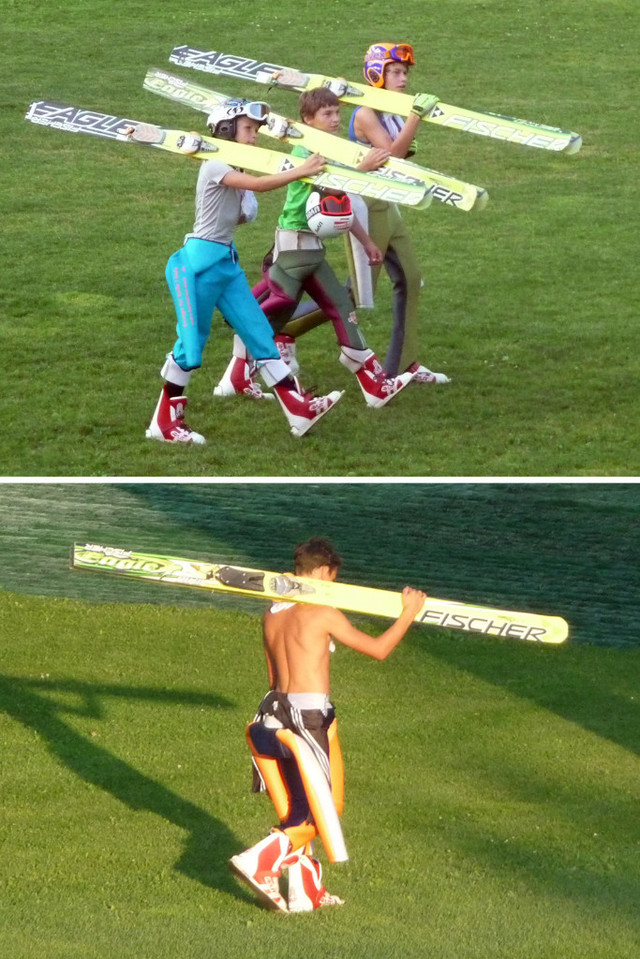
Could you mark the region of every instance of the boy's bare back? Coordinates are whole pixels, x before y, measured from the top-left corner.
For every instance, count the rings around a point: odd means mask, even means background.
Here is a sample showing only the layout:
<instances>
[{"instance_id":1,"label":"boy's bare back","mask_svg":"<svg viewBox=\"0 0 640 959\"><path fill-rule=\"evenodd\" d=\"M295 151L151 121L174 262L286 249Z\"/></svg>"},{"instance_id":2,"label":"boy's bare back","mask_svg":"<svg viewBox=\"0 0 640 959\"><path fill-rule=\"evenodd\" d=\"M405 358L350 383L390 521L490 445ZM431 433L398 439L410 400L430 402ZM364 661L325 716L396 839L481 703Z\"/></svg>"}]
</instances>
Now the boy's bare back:
<instances>
[{"instance_id":1,"label":"boy's bare back","mask_svg":"<svg viewBox=\"0 0 640 959\"><path fill-rule=\"evenodd\" d=\"M266 611L264 618L264 645L271 684L277 691L285 693L311 692L328 694L330 685L329 648L331 640L330 625L332 609L322 606L296 604L276 612Z\"/></svg>"},{"instance_id":2,"label":"boy's bare back","mask_svg":"<svg viewBox=\"0 0 640 959\"><path fill-rule=\"evenodd\" d=\"M359 652L380 660L385 659L401 640L424 603L427 596L422 592L406 587L402 594L403 613L381 634L376 638L357 629L340 610L328 606L296 604L265 613L263 624L264 646L271 688L284 693L318 693L330 695L330 644L333 639Z\"/></svg>"}]
</instances>

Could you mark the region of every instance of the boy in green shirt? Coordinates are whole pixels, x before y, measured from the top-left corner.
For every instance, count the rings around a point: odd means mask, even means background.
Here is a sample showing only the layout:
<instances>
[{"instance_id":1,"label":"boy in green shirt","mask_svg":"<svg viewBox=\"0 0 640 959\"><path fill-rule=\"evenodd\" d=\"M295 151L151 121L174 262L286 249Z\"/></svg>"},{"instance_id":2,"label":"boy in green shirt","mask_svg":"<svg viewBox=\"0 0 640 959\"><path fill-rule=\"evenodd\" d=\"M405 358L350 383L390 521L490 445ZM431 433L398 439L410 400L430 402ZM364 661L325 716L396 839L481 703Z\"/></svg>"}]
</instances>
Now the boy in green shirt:
<instances>
[{"instance_id":1,"label":"boy in green shirt","mask_svg":"<svg viewBox=\"0 0 640 959\"><path fill-rule=\"evenodd\" d=\"M360 330L350 297L327 262L325 248L319 236L310 228L307 216L307 203L314 190L312 185L299 181L288 185L286 200L276 233L271 262L261 283L252 290L276 335L292 316L303 294L307 293L323 311L333 324L340 348L340 362L356 375L367 405L376 408L384 406L413 380L412 371L388 377ZM337 133L340 122L340 102L332 92L324 88L318 88L300 95L300 114L305 124L330 133ZM215 395L224 396L240 393L254 395L246 348L239 337L235 337L233 357L222 379L214 391ZM349 231L362 243L371 265L381 264L382 254L355 217ZM388 157L388 151L375 149L369 152L359 169L370 170L378 168ZM297 372L297 364L284 342L279 348L284 359L292 364L292 373ZM304 147L294 147L292 154L299 156L310 156Z\"/></svg>"}]
</instances>

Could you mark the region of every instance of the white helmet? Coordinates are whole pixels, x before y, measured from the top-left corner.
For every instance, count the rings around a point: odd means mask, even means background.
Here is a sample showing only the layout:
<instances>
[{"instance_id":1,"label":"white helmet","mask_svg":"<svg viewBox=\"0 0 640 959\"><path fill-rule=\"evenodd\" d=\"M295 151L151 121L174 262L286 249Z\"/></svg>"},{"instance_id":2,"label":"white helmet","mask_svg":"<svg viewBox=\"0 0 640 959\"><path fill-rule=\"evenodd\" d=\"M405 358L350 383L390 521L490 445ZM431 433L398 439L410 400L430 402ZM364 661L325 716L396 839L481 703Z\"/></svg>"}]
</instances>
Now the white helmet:
<instances>
[{"instance_id":1,"label":"white helmet","mask_svg":"<svg viewBox=\"0 0 640 959\"><path fill-rule=\"evenodd\" d=\"M317 191L313 191L308 198L306 205L306 215L309 229L322 239L341 235L350 230L354 221L354 216L349 197L346 193L340 196L330 195L322 195Z\"/></svg>"},{"instance_id":2,"label":"white helmet","mask_svg":"<svg viewBox=\"0 0 640 959\"><path fill-rule=\"evenodd\" d=\"M246 116L262 125L267 122L270 108L266 102L260 101L251 101L240 98L229 98L216 106L207 117L207 123L212 135L225 139L234 140L236 133L236 119L241 116Z\"/></svg>"}]
</instances>

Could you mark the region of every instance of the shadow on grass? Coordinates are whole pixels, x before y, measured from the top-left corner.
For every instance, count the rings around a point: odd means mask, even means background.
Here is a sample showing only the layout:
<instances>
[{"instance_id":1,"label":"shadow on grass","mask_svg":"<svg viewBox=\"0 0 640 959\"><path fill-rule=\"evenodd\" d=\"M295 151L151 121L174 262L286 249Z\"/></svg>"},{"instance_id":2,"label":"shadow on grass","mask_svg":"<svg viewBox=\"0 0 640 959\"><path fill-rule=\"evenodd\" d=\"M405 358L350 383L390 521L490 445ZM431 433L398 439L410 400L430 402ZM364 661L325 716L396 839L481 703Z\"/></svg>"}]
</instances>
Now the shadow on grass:
<instances>
[{"instance_id":1,"label":"shadow on grass","mask_svg":"<svg viewBox=\"0 0 640 959\"><path fill-rule=\"evenodd\" d=\"M184 852L174 867L188 878L246 901L254 901L231 877L227 864L229 857L238 851L241 844L224 823L155 780L141 773L129 764L75 730L62 719L63 713L99 719L103 714L101 703L103 696L156 701L161 704L196 705L207 708L229 708L232 704L222 697L185 691L177 692L155 688L96 684L73 681L30 680L0 675L0 710L37 733L52 755L82 780L102 789L133 810L148 810L184 830L187 835ZM82 705L77 707L48 698L51 692L65 694L72 693L80 698Z\"/></svg>"},{"instance_id":2,"label":"shadow on grass","mask_svg":"<svg viewBox=\"0 0 640 959\"><path fill-rule=\"evenodd\" d=\"M591 647L566 646L534 649L502 641L493 645L485 640L475 642L465 639L432 642L428 647L429 655L511 693L635 754L640 756L640 716L638 710L640 699L640 660L637 650L612 651Z\"/></svg>"}]
</instances>

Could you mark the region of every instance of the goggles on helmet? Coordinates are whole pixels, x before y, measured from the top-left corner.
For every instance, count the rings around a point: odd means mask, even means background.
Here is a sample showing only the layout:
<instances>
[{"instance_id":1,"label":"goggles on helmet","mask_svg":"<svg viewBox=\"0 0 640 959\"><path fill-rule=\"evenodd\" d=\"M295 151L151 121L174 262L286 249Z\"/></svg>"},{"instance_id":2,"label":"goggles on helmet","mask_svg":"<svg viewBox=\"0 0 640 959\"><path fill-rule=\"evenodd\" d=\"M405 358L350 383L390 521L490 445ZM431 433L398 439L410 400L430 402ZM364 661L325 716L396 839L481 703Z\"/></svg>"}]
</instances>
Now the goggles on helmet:
<instances>
[{"instance_id":1,"label":"goggles on helmet","mask_svg":"<svg viewBox=\"0 0 640 959\"><path fill-rule=\"evenodd\" d=\"M266 124L270 109L269 104L262 101L251 101L239 98L230 98L217 105L208 116L207 123L213 135L225 139L234 139L236 134L236 125L238 117L245 116L261 124Z\"/></svg>"},{"instance_id":2,"label":"goggles on helmet","mask_svg":"<svg viewBox=\"0 0 640 959\"><path fill-rule=\"evenodd\" d=\"M352 211L350 200L348 195L345 194L341 197L332 195L328 195L320 198L319 205L321 212L327 215L334 216L343 216L350 215Z\"/></svg>"},{"instance_id":3,"label":"goggles on helmet","mask_svg":"<svg viewBox=\"0 0 640 959\"><path fill-rule=\"evenodd\" d=\"M236 116L246 116L253 120L263 123L267 120L270 110L269 104L262 101L251 101L239 99L229 99L223 104L223 108L229 118Z\"/></svg>"}]
</instances>

